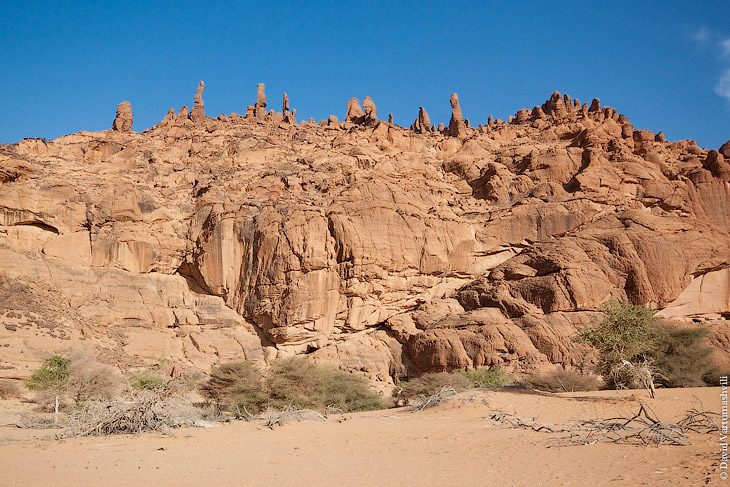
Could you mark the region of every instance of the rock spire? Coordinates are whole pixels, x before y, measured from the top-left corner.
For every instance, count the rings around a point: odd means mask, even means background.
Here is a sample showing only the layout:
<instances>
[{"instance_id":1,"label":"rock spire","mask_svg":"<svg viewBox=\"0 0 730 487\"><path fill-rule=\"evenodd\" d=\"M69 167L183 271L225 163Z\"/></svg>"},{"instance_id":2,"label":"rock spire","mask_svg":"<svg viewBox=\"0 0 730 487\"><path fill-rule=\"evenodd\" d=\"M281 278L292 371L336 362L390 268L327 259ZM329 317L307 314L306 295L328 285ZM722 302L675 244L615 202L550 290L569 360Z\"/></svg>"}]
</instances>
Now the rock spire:
<instances>
[{"instance_id":1,"label":"rock spire","mask_svg":"<svg viewBox=\"0 0 730 487\"><path fill-rule=\"evenodd\" d=\"M116 116L112 126L112 130L127 133L132 131L133 121L133 116L130 102L124 101L118 105L116 112Z\"/></svg>"}]
</instances>

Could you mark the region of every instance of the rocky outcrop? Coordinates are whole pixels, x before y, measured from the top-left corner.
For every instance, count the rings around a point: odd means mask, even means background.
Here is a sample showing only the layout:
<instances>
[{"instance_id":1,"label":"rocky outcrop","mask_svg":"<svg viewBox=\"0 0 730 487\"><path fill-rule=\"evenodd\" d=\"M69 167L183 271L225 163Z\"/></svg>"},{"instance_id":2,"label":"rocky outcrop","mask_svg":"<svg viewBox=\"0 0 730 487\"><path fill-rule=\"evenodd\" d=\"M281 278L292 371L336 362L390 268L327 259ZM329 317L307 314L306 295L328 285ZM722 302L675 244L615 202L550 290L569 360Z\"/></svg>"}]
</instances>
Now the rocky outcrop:
<instances>
[{"instance_id":1,"label":"rocky outcrop","mask_svg":"<svg viewBox=\"0 0 730 487\"><path fill-rule=\"evenodd\" d=\"M353 97L348 101L345 122L361 123L364 118L364 113L361 107L358 99Z\"/></svg>"},{"instance_id":2,"label":"rocky outcrop","mask_svg":"<svg viewBox=\"0 0 730 487\"><path fill-rule=\"evenodd\" d=\"M264 120L267 114L266 109L267 104L266 101L265 91L265 87L264 83L259 83L257 86L257 99L256 103L254 107L254 115L257 120Z\"/></svg>"},{"instance_id":3,"label":"rocky outcrop","mask_svg":"<svg viewBox=\"0 0 730 487\"><path fill-rule=\"evenodd\" d=\"M377 113L377 109L372 99L368 96L366 96L363 101L364 116L363 123L368 126L374 126L378 122Z\"/></svg>"},{"instance_id":4,"label":"rocky outcrop","mask_svg":"<svg viewBox=\"0 0 730 487\"><path fill-rule=\"evenodd\" d=\"M449 124L448 135L461 138L466 136L466 126L464 122L462 112L459 104L458 95L453 92L450 98L450 102L452 109L452 115Z\"/></svg>"},{"instance_id":5,"label":"rocky outcrop","mask_svg":"<svg viewBox=\"0 0 730 487\"><path fill-rule=\"evenodd\" d=\"M206 117L204 109L204 103L202 98L202 94L204 87L204 82L200 81L199 85L196 92L194 99L194 105L190 112L190 119L196 124L204 124L206 120Z\"/></svg>"},{"instance_id":6,"label":"rocky outcrop","mask_svg":"<svg viewBox=\"0 0 730 487\"><path fill-rule=\"evenodd\" d=\"M126 131L83 132L48 141L29 139L0 148L0 343L0 377L25 377L53 350L87 347L103 360L123 368L150 366L164 356L168 373L194 367L205 371L222 361L249 359L265 366L275 358L303 354L388 384L426 371L497 365L524 372L554 364L581 365L587 351L569 338L590 321L603 301L615 297L656 308L667 318L694 321L707 328L718 352L729 358L724 330L730 317L730 214L729 166L723 151L706 151L691 141L664 141L656 133L634 128L627 118L595 101L591 108L558 92L533 110L519 110L510 124L496 119L468 131L454 96L452 125L435 133L423 109L414 125L419 133L379 121L374 106L363 111L357 99L350 100L345 123L331 117L322 124L286 122L288 97L284 98L281 117L267 112L263 98L245 115L229 114L196 122L186 108L139 134Z\"/></svg>"},{"instance_id":7,"label":"rocky outcrop","mask_svg":"<svg viewBox=\"0 0 730 487\"><path fill-rule=\"evenodd\" d=\"M723 144L719 149L719 151L726 159L730 159L730 140L729 140Z\"/></svg>"},{"instance_id":8,"label":"rocky outcrop","mask_svg":"<svg viewBox=\"0 0 730 487\"><path fill-rule=\"evenodd\" d=\"M120 132L128 133L132 131L133 121L133 116L131 108L131 104L127 101L123 101L117 107L115 120L112 125L112 130Z\"/></svg>"}]
</instances>

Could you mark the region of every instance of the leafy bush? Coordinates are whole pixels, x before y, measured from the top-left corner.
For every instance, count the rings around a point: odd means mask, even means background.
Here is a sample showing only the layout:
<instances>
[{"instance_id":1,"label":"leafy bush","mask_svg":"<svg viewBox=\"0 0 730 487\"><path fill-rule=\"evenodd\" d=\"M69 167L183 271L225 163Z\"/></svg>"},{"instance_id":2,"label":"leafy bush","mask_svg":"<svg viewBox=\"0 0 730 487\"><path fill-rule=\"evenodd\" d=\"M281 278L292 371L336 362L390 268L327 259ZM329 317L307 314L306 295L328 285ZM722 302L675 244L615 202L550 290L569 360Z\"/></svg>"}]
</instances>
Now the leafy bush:
<instances>
[{"instance_id":1,"label":"leafy bush","mask_svg":"<svg viewBox=\"0 0 730 487\"><path fill-rule=\"evenodd\" d=\"M548 392L566 392L589 391L598 390L601 384L599 378L593 375L584 374L574 369L560 369L550 374L535 375L524 379L524 382L531 387L538 390Z\"/></svg>"},{"instance_id":2,"label":"leafy bush","mask_svg":"<svg viewBox=\"0 0 730 487\"><path fill-rule=\"evenodd\" d=\"M241 414L247 411L252 414L259 413L267 403L268 397L263 389L261 371L250 362L242 361L226 363L212 368L209 379L201 388L203 393L207 398L217 401L231 403L234 407L234 413L238 410Z\"/></svg>"},{"instance_id":3,"label":"leafy bush","mask_svg":"<svg viewBox=\"0 0 730 487\"><path fill-rule=\"evenodd\" d=\"M272 368L265 375L255 366L249 362L237 362L225 363L212 369L209 379L201 388L204 395L210 399L231 404L236 414L256 414L267 408L283 409L289 406L319 410L332 406L345 412L378 409L388 406L379 395L371 391L365 379L349 374L331 366L314 364L303 358L291 358L275 362Z\"/></svg>"},{"instance_id":4,"label":"leafy bush","mask_svg":"<svg viewBox=\"0 0 730 487\"><path fill-rule=\"evenodd\" d=\"M385 401L377 394L372 391L365 379L350 374L331 366L315 364L300 358L291 358L281 360L275 363L266 378L266 386L269 396L268 405L275 408L282 408L292 405L302 408L322 410L330 406L336 407L345 412L381 409L387 407Z\"/></svg>"},{"instance_id":5,"label":"leafy bush","mask_svg":"<svg viewBox=\"0 0 730 487\"><path fill-rule=\"evenodd\" d=\"M58 354L55 354L45 360L42 366L33 373L30 379L25 382L27 388L36 391L52 391L56 394L64 392L68 385L68 380L70 373L70 360Z\"/></svg>"},{"instance_id":6,"label":"leafy bush","mask_svg":"<svg viewBox=\"0 0 730 487\"><path fill-rule=\"evenodd\" d=\"M573 340L592 345L597 348L599 355L597 371L603 376L608 387L615 388L645 386L651 391L656 383L669 387L684 387L704 385L711 370L710 351L705 344L706 330L699 328L684 328L662 322L648 309L635 305L610 301L601 308L604 314L602 321L581 331Z\"/></svg>"},{"instance_id":7,"label":"leafy bush","mask_svg":"<svg viewBox=\"0 0 730 487\"><path fill-rule=\"evenodd\" d=\"M651 310L631 303L622 303L612 300L602 306L603 317L601 321L584 329L573 339L577 342L590 344L599 351L598 371L603 377L608 387L612 388L635 387L639 380L633 373L641 365L647 362L649 356L656 346L656 340L659 335L656 318Z\"/></svg>"},{"instance_id":8,"label":"leafy bush","mask_svg":"<svg viewBox=\"0 0 730 487\"><path fill-rule=\"evenodd\" d=\"M148 371L140 371L142 372L135 373L130 376L128 380L130 386L135 389L140 390L154 390L166 388L167 384L166 380L158 375Z\"/></svg>"}]
</instances>

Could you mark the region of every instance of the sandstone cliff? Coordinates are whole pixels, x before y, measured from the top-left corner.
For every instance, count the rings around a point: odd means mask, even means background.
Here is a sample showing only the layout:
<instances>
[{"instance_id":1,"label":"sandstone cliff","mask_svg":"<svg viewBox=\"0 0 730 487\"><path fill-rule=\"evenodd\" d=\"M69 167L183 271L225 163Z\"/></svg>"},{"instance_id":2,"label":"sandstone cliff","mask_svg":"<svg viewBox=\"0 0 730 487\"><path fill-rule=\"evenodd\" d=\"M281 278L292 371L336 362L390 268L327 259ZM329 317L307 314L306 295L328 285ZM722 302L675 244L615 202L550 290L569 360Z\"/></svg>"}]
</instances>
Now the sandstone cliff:
<instances>
[{"instance_id":1,"label":"sandstone cliff","mask_svg":"<svg viewBox=\"0 0 730 487\"><path fill-rule=\"evenodd\" d=\"M448 127L434 132L423 108L412 131L378 119L372 100L350 100L344 122L296 123L284 94L283 113L267 112L263 83L247 115L204 116L201 81L192 110L171 111L158 125L140 133L131 132L131 108L120 105L113 131L76 133L50 141L31 139L0 147L0 377L26 377L48 352L69 348L90 348L105 361L127 368L157 363L172 372L243 358L265 363L277 357L302 353L386 383L425 371L499 364L527 370L554 364L579 365L586 351L569 341L576 329L588 323L601 303L615 296L660 309L664 317L697 321L708 327L722 361L730 339L726 325L730 315L730 167L723 151L706 151L691 141L668 141L648 130L635 130L624 116L594 100L590 107L557 92L542 106L518 111L509 124L498 120L472 128L463 121L456 93L450 98L454 114Z\"/></svg>"}]
</instances>

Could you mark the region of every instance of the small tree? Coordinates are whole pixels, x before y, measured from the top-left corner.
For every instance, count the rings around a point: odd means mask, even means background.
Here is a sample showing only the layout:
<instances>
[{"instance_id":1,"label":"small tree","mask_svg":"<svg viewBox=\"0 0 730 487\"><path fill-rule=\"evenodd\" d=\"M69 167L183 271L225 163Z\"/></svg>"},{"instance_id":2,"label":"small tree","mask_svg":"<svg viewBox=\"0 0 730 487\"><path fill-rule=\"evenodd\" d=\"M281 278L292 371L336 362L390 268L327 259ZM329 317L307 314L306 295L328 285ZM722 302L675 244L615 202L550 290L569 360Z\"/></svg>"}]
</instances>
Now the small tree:
<instances>
[{"instance_id":1,"label":"small tree","mask_svg":"<svg viewBox=\"0 0 730 487\"><path fill-rule=\"evenodd\" d=\"M590 344L599 351L598 371L603 377L609 387L620 388L646 387L654 398L653 372L650 367L649 359L655 349L657 338L660 334L656 318L652 310L629 303L622 303L612 300L602 306L603 319L583 330L573 339L577 342Z\"/></svg>"}]
</instances>

